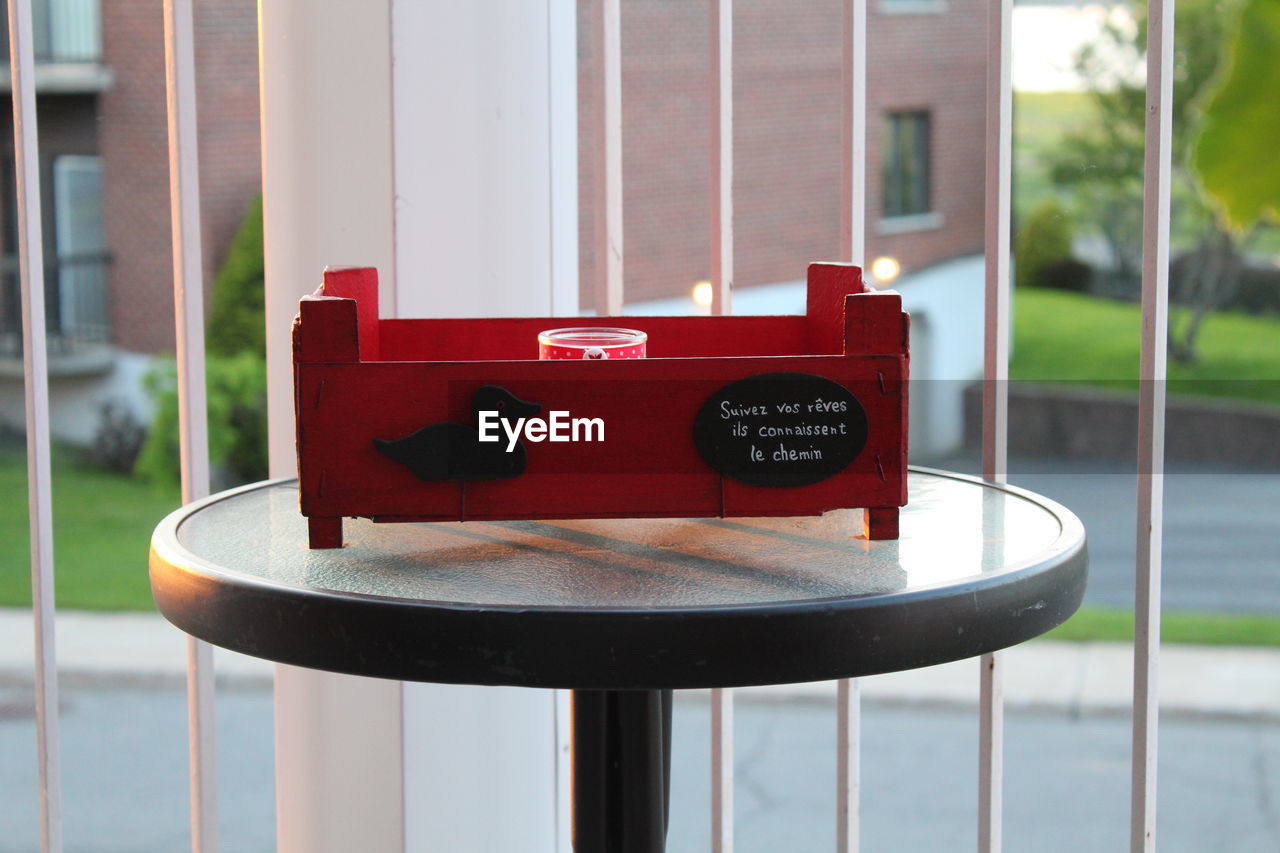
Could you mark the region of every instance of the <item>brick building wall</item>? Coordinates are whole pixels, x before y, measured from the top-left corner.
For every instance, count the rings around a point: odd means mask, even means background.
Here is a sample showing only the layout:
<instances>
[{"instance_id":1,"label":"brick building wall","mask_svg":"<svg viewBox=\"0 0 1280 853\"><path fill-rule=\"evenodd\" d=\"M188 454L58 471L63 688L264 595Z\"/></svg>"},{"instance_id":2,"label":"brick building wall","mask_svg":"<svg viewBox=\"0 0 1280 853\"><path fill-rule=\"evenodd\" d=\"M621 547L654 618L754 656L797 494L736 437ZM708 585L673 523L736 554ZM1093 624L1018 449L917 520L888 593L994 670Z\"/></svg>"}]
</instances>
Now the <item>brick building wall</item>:
<instances>
[{"instance_id":1,"label":"brick building wall","mask_svg":"<svg viewBox=\"0 0 1280 853\"><path fill-rule=\"evenodd\" d=\"M932 12L906 13L888 11L896 0L871 0L868 18L868 199L867 258L892 254L908 271L982 249L985 83L985 6L976 0L944 0ZM815 0L801 4L772 0L736 0L734 21L736 286L741 288L802 278L808 261L837 258L840 244L842 0ZM685 294L709 273L710 40L708 4L666 0L631 0L623 4L622 34L625 279L627 302ZM927 109L932 115L932 211L941 215L941 225L897 234L878 234L882 205L881 147L887 111ZM579 1L579 46L581 258L583 305L588 306L597 272L594 248L594 87L600 78L596 38L599 4Z\"/></svg>"},{"instance_id":2,"label":"brick building wall","mask_svg":"<svg viewBox=\"0 0 1280 853\"><path fill-rule=\"evenodd\" d=\"M114 342L124 350L150 353L174 348L168 154L162 10L160 0L111 0L102 4L103 62L114 72L115 84L100 96L99 119L106 239L113 256L110 280ZM204 270L207 289L251 197L259 191L257 23L255 0L195 0L195 22Z\"/></svg>"}]
</instances>

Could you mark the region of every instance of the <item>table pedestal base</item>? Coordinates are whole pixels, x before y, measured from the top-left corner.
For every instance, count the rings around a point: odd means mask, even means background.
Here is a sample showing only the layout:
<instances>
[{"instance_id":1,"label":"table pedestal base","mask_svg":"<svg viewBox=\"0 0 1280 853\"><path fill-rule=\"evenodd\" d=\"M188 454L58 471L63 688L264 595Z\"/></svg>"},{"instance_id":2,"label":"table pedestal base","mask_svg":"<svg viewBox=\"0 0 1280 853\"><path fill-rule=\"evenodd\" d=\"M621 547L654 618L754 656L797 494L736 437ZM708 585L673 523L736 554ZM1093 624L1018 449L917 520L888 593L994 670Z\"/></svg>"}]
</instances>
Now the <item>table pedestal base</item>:
<instances>
[{"instance_id":1,"label":"table pedestal base","mask_svg":"<svg viewBox=\"0 0 1280 853\"><path fill-rule=\"evenodd\" d=\"M671 690L574 690L572 696L573 837L574 853L663 853L669 812L672 700Z\"/></svg>"}]
</instances>

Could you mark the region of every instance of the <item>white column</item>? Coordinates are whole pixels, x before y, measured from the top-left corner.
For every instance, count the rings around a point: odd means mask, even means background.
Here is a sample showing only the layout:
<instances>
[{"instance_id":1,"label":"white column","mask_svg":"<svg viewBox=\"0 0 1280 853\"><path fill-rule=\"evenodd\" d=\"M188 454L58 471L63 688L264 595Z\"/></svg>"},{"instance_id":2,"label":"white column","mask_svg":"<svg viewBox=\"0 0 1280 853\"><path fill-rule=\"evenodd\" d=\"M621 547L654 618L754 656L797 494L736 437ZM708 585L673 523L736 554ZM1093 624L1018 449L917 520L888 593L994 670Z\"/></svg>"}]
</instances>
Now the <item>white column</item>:
<instances>
[{"instance_id":1,"label":"white column","mask_svg":"<svg viewBox=\"0 0 1280 853\"><path fill-rule=\"evenodd\" d=\"M390 34L390 0L274 0L260 5L260 29L268 371L272 475L295 473L291 367L290 324L300 296L315 289L325 264L377 265L382 275L384 312L394 308ZM401 686L395 682L345 677L280 666L276 676L276 717L278 844L279 853L397 853L404 848L403 762Z\"/></svg>"},{"instance_id":2,"label":"white column","mask_svg":"<svg viewBox=\"0 0 1280 853\"><path fill-rule=\"evenodd\" d=\"M573 0L520 3L476 3L465 0L393 0L393 80L396 217L397 304L400 317L457 316L534 316L576 312L578 287L576 12ZM404 690L406 849L412 851L567 851L566 810L557 807L557 765L555 695L550 691L409 684Z\"/></svg>"},{"instance_id":3,"label":"white column","mask_svg":"<svg viewBox=\"0 0 1280 853\"><path fill-rule=\"evenodd\" d=\"M398 315L402 317L547 316L562 310L577 313L577 179L576 12L572 0L513 3L476 3L465 0L393 0L394 118Z\"/></svg>"}]
</instances>

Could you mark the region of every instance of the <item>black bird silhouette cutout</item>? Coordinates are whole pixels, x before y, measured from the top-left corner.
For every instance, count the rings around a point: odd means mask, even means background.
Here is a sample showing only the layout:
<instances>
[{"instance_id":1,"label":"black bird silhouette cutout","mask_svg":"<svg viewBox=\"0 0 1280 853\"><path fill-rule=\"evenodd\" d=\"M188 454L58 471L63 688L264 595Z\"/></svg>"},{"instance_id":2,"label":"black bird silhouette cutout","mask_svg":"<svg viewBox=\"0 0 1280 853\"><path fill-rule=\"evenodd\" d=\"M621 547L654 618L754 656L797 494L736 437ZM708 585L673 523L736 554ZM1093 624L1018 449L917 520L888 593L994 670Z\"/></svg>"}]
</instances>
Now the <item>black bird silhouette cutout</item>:
<instances>
[{"instance_id":1,"label":"black bird silhouette cutout","mask_svg":"<svg viewBox=\"0 0 1280 853\"><path fill-rule=\"evenodd\" d=\"M449 421L429 425L401 439L393 440L374 438L372 443L379 452L409 468L418 479L425 481L497 480L517 477L525 471L526 453L523 443L518 441L508 452L509 439L505 429L499 429L499 441L480 442L478 426ZM485 385L476 390L472 398L472 411L478 422L478 412L495 410L501 420L512 422L538 414L541 410L540 404L523 401L499 386Z\"/></svg>"}]
</instances>

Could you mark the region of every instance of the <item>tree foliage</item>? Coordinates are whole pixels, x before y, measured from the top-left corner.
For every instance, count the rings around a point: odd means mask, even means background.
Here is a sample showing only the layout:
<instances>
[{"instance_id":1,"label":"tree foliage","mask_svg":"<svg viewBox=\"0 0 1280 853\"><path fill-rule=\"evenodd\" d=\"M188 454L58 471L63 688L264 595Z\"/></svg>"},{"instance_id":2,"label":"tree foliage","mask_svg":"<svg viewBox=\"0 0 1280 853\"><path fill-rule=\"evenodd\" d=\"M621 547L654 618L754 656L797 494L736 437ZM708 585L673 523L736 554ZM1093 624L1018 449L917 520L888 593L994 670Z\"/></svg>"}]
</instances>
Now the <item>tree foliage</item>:
<instances>
[{"instance_id":1,"label":"tree foliage","mask_svg":"<svg viewBox=\"0 0 1280 853\"><path fill-rule=\"evenodd\" d=\"M1247 0L1238 25L1230 40L1228 61L1205 105L1202 129L1194 143L1193 162L1203 186L1224 216L1236 229L1246 229L1263 219L1275 220L1280 214L1280 169L1277 165L1280 142L1280 2L1272 0Z\"/></svg>"},{"instance_id":2,"label":"tree foliage","mask_svg":"<svg viewBox=\"0 0 1280 853\"><path fill-rule=\"evenodd\" d=\"M1108 246L1114 262L1112 292L1135 292L1140 278L1142 251L1142 185L1146 122L1145 84L1134 79L1133 69L1139 67L1146 51L1145 9L1137 6L1133 11L1134 28L1112 21L1097 40L1076 57L1076 70L1089 85L1098 121L1064 137L1049 166L1054 184L1071 189L1080 220L1091 224ZM1207 315L1227 298L1239 281L1239 248L1236 236L1227 232L1193 179L1190 155L1202 123L1204 101L1220 65L1225 37L1239 11L1243 0L1181 0L1176 19L1172 114L1173 212L1175 244L1197 255L1197 263L1183 265L1184 276L1172 282L1174 298L1189 306L1185 322L1171 330L1171 354L1178 360L1195 360L1195 338Z\"/></svg>"}]
</instances>

